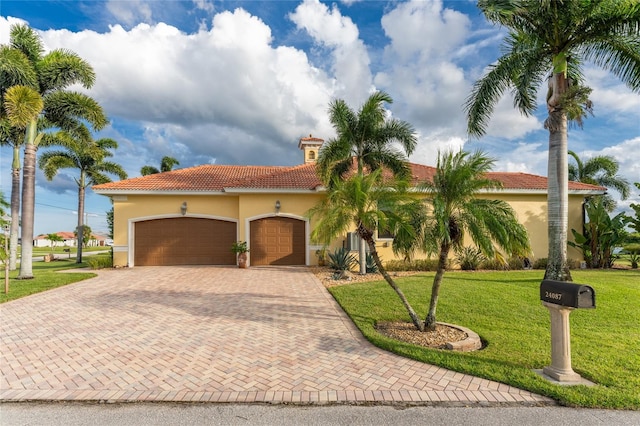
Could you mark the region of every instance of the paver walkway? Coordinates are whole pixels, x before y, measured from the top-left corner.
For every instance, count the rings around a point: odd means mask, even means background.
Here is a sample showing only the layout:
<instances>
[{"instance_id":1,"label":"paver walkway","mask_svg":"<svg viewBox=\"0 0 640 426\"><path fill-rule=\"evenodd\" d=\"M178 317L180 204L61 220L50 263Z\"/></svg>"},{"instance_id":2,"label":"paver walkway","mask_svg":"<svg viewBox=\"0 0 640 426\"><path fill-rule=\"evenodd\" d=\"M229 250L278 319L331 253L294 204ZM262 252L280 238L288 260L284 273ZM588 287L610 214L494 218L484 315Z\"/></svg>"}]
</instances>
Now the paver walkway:
<instances>
[{"instance_id":1,"label":"paver walkway","mask_svg":"<svg viewBox=\"0 0 640 426\"><path fill-rule=\"evenodd\" d=\"M139 267L130 269L101 271L96 278L0 305L0 400L174 401L323 403L332 402L435 403L500 403L539 404L552 403L549 399L502 384L450 371L393 355L369 344L363 337L313 274L304 268L250 268L245 270L219 267Z\"/></svg>"}]
</instances>

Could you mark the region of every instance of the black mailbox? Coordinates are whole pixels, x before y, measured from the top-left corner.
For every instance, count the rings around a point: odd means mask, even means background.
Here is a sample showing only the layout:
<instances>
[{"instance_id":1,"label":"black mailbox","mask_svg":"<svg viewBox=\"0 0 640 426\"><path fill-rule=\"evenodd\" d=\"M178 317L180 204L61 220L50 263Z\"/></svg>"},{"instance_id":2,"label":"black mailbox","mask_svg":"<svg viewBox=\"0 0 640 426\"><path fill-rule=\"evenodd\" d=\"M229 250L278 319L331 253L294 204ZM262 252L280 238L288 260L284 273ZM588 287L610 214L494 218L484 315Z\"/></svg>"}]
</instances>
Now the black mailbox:
<instances>
[{"instance_id":1,"label":"black mailbox","mask_svg":"<svg viewBox=\"0 0 640 426\"><path fill-rule=\"evenodd\" d=\"M595 293L593 288L587 285L551 280L543 280L540 286L540 300L550 303L573 308L595 308Z\"/></svg>"}]
</instances>

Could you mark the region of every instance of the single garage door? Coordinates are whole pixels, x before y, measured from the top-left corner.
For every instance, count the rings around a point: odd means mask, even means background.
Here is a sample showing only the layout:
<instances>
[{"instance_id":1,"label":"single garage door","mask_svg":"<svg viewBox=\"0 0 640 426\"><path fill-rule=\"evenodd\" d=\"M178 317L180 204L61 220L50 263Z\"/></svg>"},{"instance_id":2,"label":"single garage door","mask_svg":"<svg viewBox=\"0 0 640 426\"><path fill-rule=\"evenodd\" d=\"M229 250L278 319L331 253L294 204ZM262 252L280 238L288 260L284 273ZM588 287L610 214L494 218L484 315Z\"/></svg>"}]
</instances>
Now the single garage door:
<instances>
[{"instance_id":1,"label":"single garage door","mask_svg":"<svg viewBox=\"0 0 640 426\"><path fill-rule=\"evenodd\" d=\"M136 266L195 265L234 265L236 261L235 255L231 250L232 245L236 240L237 235L235 222L198 218L181 217L177 218L158 219L138 222L135 225L135 249L134 261Z\"/></svg>"},{"instance_id":2,"label":"single garage door","mask_svg":"<svg viewBox=\"0 0 640 426\"><path fill-rule=\"evenodd\" d=\"M272 217L252 221L250 224L250 263L255 266L262 265L305 265L305 221L283 217Z\"/></svg>"}]
</instances>

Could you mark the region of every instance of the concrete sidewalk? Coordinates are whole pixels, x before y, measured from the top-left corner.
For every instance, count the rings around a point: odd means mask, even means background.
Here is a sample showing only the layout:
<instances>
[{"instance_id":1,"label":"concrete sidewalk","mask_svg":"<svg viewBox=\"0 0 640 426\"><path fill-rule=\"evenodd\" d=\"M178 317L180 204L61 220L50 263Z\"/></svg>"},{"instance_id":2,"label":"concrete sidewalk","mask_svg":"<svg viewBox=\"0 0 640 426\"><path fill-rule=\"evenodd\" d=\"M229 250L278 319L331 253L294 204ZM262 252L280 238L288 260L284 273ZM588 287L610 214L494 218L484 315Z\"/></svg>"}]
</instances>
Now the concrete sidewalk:
<instances>
[{"instance_id":1,"label":"concrete sidewalk","mask_svg":"<svg viewBox=\"0 0 640 426\"><path fill-rule=\"evenodd\" d=\"M105 401L165 401L302 403L379 403L472 405L498 404L533 405L554 404L550 399L502 384L454 372L390 354L368 343L314 275L304 268L156 267L139 267L130 269L100 271L96 278L0 305L0 401L54 400Z\"/></svg>"}]
</instances>

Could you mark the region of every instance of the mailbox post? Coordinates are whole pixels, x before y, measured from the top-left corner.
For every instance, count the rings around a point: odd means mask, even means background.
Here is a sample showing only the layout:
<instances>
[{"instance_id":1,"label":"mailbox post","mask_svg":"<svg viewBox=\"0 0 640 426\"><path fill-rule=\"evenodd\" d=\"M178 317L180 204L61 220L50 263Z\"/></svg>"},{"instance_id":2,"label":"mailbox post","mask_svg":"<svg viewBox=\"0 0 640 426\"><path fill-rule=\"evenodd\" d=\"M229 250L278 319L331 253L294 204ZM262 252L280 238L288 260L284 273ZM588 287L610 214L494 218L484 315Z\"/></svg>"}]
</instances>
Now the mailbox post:
<instances>
[{"instance_id":1,"label":"mailbox post","mask_svg":"<svg viewBox=\"0 0 640 426\"><path fill-rule=\"evenodd\" d=\"M581 376L574 372L571 365L570 328L569 323L569 315L575 308L595 308L595 292L591 286L551 280L543 280L540 287L540 298L544 306L548 308L551 318L551 365L543 368L544 374L560 382L581 382Z\"/></svg>"}]
</instances>

